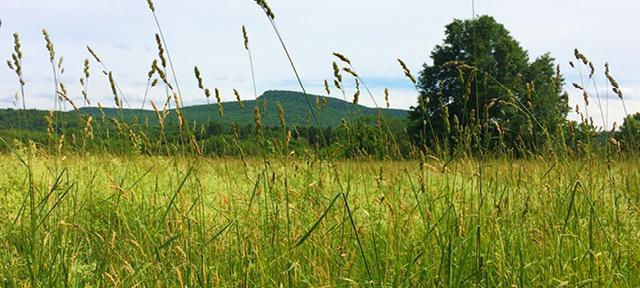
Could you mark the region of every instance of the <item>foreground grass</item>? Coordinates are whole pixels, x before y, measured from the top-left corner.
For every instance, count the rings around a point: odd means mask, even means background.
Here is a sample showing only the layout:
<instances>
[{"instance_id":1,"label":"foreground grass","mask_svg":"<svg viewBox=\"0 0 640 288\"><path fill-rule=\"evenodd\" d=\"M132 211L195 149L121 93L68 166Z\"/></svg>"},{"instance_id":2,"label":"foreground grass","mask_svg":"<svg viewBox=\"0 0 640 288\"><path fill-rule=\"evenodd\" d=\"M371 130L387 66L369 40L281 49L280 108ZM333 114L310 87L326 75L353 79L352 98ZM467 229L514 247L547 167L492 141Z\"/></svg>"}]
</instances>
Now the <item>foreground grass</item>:
<instances>
[{"instance_id":1,"label":"foreground grass","mask_svg":"<svg viewBox=\"0 0 640 288\"><path fill-rule=\"evenodd\" d=\"M640 177L637 158L609 163L599 159L572 161L458 160L448 164L407 162L325 162L276 158L252 161L146 157L71 156L67 158L35 157L23 163L13 156L0 156L0 281L3 287L44 286L224 286L228 287L321 286L463 286L635 286L640 284L640 210Z\"/></svg>"}]
</instances>

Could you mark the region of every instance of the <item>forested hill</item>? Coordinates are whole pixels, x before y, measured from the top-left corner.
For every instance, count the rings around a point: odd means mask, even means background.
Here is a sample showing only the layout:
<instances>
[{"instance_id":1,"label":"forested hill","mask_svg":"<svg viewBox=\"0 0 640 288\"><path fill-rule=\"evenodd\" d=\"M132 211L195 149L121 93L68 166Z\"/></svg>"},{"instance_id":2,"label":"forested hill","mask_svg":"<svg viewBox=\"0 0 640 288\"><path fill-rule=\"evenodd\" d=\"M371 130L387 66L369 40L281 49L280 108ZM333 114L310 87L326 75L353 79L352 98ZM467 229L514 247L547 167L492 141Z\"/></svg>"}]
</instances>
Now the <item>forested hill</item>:
<instances>
[{"instance_id":1,"label":"forested hill","mask_svg":"<svg viewBox=\"0 0 640 288\"><path fill-rule=\"evenodd\" d=\"M309 95L307 100L303 93L288 91L267 91L256 100L242 100L243 109L238 101L221 103L224 115L220 115L217 104L189 106L183 107L181 111L187 121L200 123L213 122L224 124L254 124L254 106L260 108L263 125L267 127L275 127L280 125L277 105L280 103L284 109L287 125L312 126L317 126L309 109L310 104L315 113L318 123L321 127L335 127L340 125L342 119L355 119L364 116L376 116L378 109L355 104L332 97ZM45 118L47 111L29 110L25 111L9 109L0 109L0 129L14 128L31 130L46 127ZM152 110L128 109L119 110L112 108L104 108L102 112L96 107L80 108L83 114L91 115L96 118L101 117L103 112L107 117L130 121L136 118L140 121L148 121L152 125L157 123L156 113ZM406 118L408 111L396 109L380 109L384 116L395 118ZM171 113L166 121L170 123L175 121L175 113ZM63 113L55 113L61 115L66 114L73 119L75 111Z\"/></svg>"}]
</instances>

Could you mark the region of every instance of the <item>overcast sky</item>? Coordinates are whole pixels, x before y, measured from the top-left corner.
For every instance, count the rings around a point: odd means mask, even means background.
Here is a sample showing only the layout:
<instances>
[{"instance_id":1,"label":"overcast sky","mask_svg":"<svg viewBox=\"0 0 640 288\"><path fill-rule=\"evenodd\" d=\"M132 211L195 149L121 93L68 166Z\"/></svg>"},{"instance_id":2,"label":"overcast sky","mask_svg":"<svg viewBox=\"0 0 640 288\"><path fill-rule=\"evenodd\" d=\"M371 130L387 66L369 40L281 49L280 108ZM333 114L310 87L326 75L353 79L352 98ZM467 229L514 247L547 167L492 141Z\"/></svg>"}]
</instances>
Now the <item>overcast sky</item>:
<instances>
[{"instance_id":1,"label":"overcast sky","mask_svg":"<svg viewBox=\"0 0 640 288\"><path fill-rule=\"evenodd\" d=\"M385 86L391 89L391 106L398 108L407 108L416 103L416 93L404 77L395 59L404 59L416 75L424 62L429 63L429 53L444 37L444 26L455 19L472 18L471 0L434 1L430 0L329 0L317 1L295 0L270 0L277 22L306 86L314 93L323 93L322 80L332 78L331 52L338 51L348 56L380 102ZM9 60L13 46L11 34L18 31L22 40L27 99L26 104L28 108L53 109L53 80L41 29L46 28L51 35L58 56L64 56L65 73L62 78L75 101L81 103L80 84L83 60L89 57L84 46L90 45L114 73L116 80L123 89L131 107L140 107L145 89L147 71L156 54L154 35L157 28L144 0L0 0L0 59ZM628 113L640 112L640 54L640 22L636 20L640 5L640 1L622 0L523 0L517 1L495 0L476 0L476 15L494 15L529 52L531 59L550 51L561 66L568 83L579 81L579 75L567 65L573 58L573 49L578 48L594 62L598 70L597 83L605 112L609 117L609 123L620 122L624 114L620 101L612 96L607 106L607 83L602 75L604 63L609 62L614 75L624 90ZM207 86L220 88L225 100L233 100L232 88L238 89L245 98L253 98L249 63L243 45L241 26L246 24L250 35L256 71L258 94L265 90L280 89L299 90L284 54L265 16L253 0L155 0L156 8L174 62L186 105L206 103L206 99L197 89L193 71L194 64L200 67ZM93 61L89 93L92 100L113 107L109 84ZM18 86L15 76L3 62L0 68L0 107L12 107ZM582 102L580 93L568 85L572 106ZM599 110L592 103L590 113L596 123L602 123ZM151 96L154 100L162 98L162 91L156 89ZM367 97L360 97L363 104L371 106L373 101Z\"/></svg>"}]
</instances>

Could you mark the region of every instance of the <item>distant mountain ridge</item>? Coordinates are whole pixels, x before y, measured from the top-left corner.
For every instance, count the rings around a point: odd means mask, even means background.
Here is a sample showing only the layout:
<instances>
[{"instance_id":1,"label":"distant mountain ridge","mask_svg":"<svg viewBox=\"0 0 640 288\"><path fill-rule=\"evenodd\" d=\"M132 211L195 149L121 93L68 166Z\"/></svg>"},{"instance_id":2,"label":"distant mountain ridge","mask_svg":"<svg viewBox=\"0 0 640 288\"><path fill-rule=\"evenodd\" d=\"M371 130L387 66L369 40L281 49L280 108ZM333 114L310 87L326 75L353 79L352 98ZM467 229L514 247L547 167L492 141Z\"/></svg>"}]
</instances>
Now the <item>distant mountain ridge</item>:
<instances>
[{"instance_id":1,"label":"distant mountain ridge","mask_svg":"<svg viewBox=\"0 0 640 288\"><path fill-rule=\"evenodd\" d=\"M268 127L280 126L280 122L277 107L278 102L284 107L286 121L288 125L315 126L315 122L310 112L309 105L304 94L299 92L271 90L266 92L255 100L243 100L244 109L237 101L222 103L224 117L220 116L216 103L181 107L181 111L187 121L200 123L209 122L215 122L225 124L249 124L254 123L254 107L260 107L262 124ZM307 95L308 99L316 116L318 123L323 127L335 127L340 125L342 119L357 118L364 116L376 116L379 110L384 116L396 118L406 118L408 111L400 109L372 108L356 104L332 97L313 95ZM131 120L136 117L141 120L146 119L152 123L157 121L155 112L151 110L128 109L102 108L107 117L120 118ZM97 107L80 108L80 112L97 117L101 117L102 113ZM175 113L171 113L168 119L168 123L175 122ZM322 102L326 98L326 104L321 110L318 104Z\"/></svg>"}]
</instances>

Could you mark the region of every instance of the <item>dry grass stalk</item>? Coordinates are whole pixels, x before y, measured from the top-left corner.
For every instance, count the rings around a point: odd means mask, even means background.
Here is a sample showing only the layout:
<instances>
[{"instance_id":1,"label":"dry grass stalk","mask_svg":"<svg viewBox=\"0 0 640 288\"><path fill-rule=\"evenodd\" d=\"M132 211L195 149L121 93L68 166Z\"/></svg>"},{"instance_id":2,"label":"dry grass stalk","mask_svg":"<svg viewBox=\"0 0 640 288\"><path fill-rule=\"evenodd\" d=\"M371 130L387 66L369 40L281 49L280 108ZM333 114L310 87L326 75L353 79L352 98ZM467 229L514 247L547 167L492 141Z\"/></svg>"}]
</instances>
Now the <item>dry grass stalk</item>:
<instances>
[{"instance_id":1,"label":"dry grass stalk","mask_svg":"<svg viewBox=\"0 0 640 288\"><path fill-rule=\"evenodd\" d=\"M158 120L159 126L161 130L164 130L164 121L165 119L163 115L158 108L156 104L152 101L150 101L155 113Z\"/></svg>"},{"instance_id":2,"label":"dry grass stalk","mask_svg":"<svg viewBox=\"0 0 640 288\"><path fill-rule=\"evenodd\" d=\"M90 46L88 46L86 47L91 56L97 61L95 62L102 63L101 59L100 59Z\"/></svg>"},{"instance_id":3,"label":"dry grass stalk","mask_svg":"<svg viewBox=\"0 0 640 288\"><path fill-rule=\"evenodd\" d=\"M612 88L615 94L621 99L623 99L623 95L618 83L610 74L609 64L607 63L605 63L605 75L613 88Z\"/></svg>"},{"instance_id":4,"label":"dry grass stalk","mask_svg":"<svg viewBox=\"0 0 640 288\"><path fill-rule=\"evenodd\" d=\"M200 147L195 138L196 137L192 135L191 140L191 144L194 150L198 156L200 156L202 155L202 151Z\"/></svg>"},{"instance_id":5,"label":"dry grass stalk","mask_svg":"<svg viewBox=\"0 0 640 288\"><path fill-rule=\"evenodd\" d=\"M92 125L93 117L91 116L89 116L86 118L84 131L85 137L86 138L93 139L93 130Z\"/></svg>"},{"instance_id":6,"label":"dry grass stalk","mask_svg":"<svg viewBox=\"0 0 640 288\"><path fill-rule=\"evenodd\" d=\"M261 142L262 139L262 129L263 125L262 124L260 111L258 107L255 107L254 110L254 121L256 132L256 134Z\"/></svg>"},{"instance_id":7,"label":"dry grass stalk","mask_svg":"<svg viewBox=\"0 0 640 288\"><path fill-rule=\"evenodd\" d=\"M397 59L397 60L400 64L404 72L406 77L410 79L410 80L414 85L417 84L416 78L414 77L405 62L400 59Z\"/></svg>"},{"instance_id":8,"label":"dry grass stalk","mask_svg":"<svg viewBox=\"0 0 640 288\"><path fill-rule=\"evenodd\" d=\"M241 97L239 93L236 89L233 89L233 91L237 101L239 104L242 110L243 108L244 110L244 106L245 108L243 101L242 103Z\"/></svg>"},{"instance_id":9,"label":"dry grass stalk","mask_svg":"<svg viewBox=\"0 0 640 288\"><path fill-rule=\"evenodd\" d=\"M359 78L358 74L355 71L348 67L344 67L343 70L349 74L356 78Z\"/></svg>"},{"instance_id":10,"label":"dry grass stalk","mask_svg":"<svg viewBox=\"0 0 640 288\"><path fill-rule=\"evenodd\" d=\"M356 91L353 96L353 104L358 105L359 101L359 97L361 92L360 91L359 87L359 83L357 79L356 80Z\"/></svg>"},{"instance_id":11,"label":"dry grass stalk","mask_svg":"<svg viewBox=\"0 0 640 288\"><path fill-rule=\"evenodd\" d=\"M205 88L203 82L203 80L201 76L201 73L198 67L196 66L194 66L194 70L195 76L196 77L199 89L204 90Z\"/></svg>"},{"instance_id":12,"label":"dry grass stalk","mask_svg":"<svg viewBox=\"0 0 640 288\"><path fill-rule=\"evenodd\" d=\"M21 51L21 47L20 38L18 33L14 33L13 35L14 39L14 51L11 56L13 61L14 62L7 61L9 68L15 72L19 79L20 85L23 86L27 83L22 79L23 74L22 71L22 62L23 54Z\"/></svg>"},{"instance_id":13,"label":"dry grass stalk","mask_svg":"<svg viewBox=\"0 0 640 288\"><path fill-rule=\"evenodd\" d=\"M324 85L325 91L327 94L327 95L331 95L331 91L329 86L329 82L325 79L324 81Z\"/></svg>"},{"instance_id":14,"label":"dry grass stalk","mask_svg":"<svg viewBox=\"0 0 640 288\"><path fill-rule=\"evenodd\" d=\"M155 35L155 36L158 52L158 56L161 62L162 67L165 68L167 67L167 61L164 54L165 54L165 49L164 49L161 37L157 32Z\"/></svg>"},{"instance_id":15,"label":"dry grass stalk","mask_svg":"<svg viewBox=\"0 0 640 288\"><path fill-rule=\"evenodd\" d=\"M586 57L586 56L581 53L580 53L578 49L574 49L574 55L576 59L582 61L584 65L588 65L589 61L590 62Z\"/></svg>"},{"instance_id":16,"label":"dry grass stalk","mask_svg":"<svg viewBox=\"0 0 640 288\"><path fill-rule=\"evenodd\" d=\"M46 47L49 53L50 59L50 61L54 61L55 57L55 52L53 44L50 38L50 36L47 30L43 28L42 32L45 40Z\"/></svg>"},{"instance_id":17,"label":"dry grass stalk","mask_svg":"<svg viewBox=\"0 0 640 288\"><path fill-rule=\"evenodd\" d=\"M183 125L185 124L183 115L180 109L180 99L177 93L174 92L173 97L175 105L176 106L175 111L177 115L180 129L182 130Z\"/></svg>"},{"instance_id":18,"label":"dry grass stalk","mask_svg":"<svg viewBox=\"0 0 640 288\"><path fill-rule=\"evenodd\" d=\"M108 73L108 77L110 84L110 85L116 106L116 107L121 108L123 108L122 107L118 94L118 92L116 88L115 80L114 80L112 72L110 72Z\"/></svg>"},{"instance_id":19,"label":"dry grass stalk","mask_svg":"<svg viewBox=\"0 0 640 288\"><path fill-rule=\"evenodd\" d=\"M54 125L54 111L52 110L51 109L45 117L45 120L47 124L47 134L50 141L52 139L55 132Z\"/></svg>"},{"instance_id":20,"label":"dry grass stalk","mask_svg":"<svg viewBox=\"0 0 640 288\"><path fill-rule=\"evenodd\" d=\"M386 107L389 108L390 108L389 95L389 90L386 88L385 87L384 94L386 96L384 96L386 104Z\"/></svg>"},{"instance_id":21,"label":"dry grass stalk","mask_svg":"<svg viewBox=\"0 0 640 288\"><path fill-rule=\"evenodd\" d=\"M340 74L340 70L336 62L333 62L332 65L333 70L334 74L334 77L336 81L341 83L342 81L342 75Z\"/></svg>"},{"instance_id":22,"label":"dry grass stalk","mask_svg":"<svg viewBox=\"0 0 640 288\"><path fill-rule=\"evenodd\" d=\"M153 0L147 0L147 2L149 9L153 12L155 12L155 7L152 1Z\"/></svg>"},{"instance_id":23,"label":"dry grass stalk","mask_svg":"<svg viewBox=\"0 0 640 288\"><path fill-rule=\"evenodd\" d=\"M284 108L280 102L277 102L276 105L277 107L280 124L281 128L285 128L286 124L286 121Z\"/></svg>"},{"instance_id":24,"label":"dry grass stalk","mask_svg":"<svg viewBox=\"0 0 640 288\"><path fill-rule=\"evenodd\" d=\"M173 87L169 82L165 73L164 74L164 70L159 67L158 64L157 60L154 60L152 64L152 66L155 70L158 75L163 82L169 89L173 90Z\"/></svg>"},{"instance_id":25,"label":"dry grass stalk","mask_svg":"<svg viewBox=\"0 0 640 288\"><path fill-rule=\"evenodd\" d=\"M65 141L65 136L63 133L60 137L58 142L57 149L58 154L62 154L62 151L64 147Z\"/></svg>"},{"instance_id":26,"label":"dry grass stalk","mask_svg":"<svg viewBox=\"0 0 640 288\"><path fill-rule=\"evenodd\" d=\"M275 19L275 16L273 12L265 0L255 0L258 5L263 9L266 14L271 20Z\"/></svg>"},{"instance_id":27,"label":"dry grass stalk","mask_svg":"<svg viewBox=\"0 0 640 288\"><path fill-rule=\"evenodd\" d=\"M62 83L60 83L60 91L57 92L60 97L61 97L63 101L67 101L72 107L76 112L81 113L75 104L68 96L67 90L64 84Z\"/></svg>"},{"instance_id":28,"label":"dry grass stalk","mask_svg":"<svg viewBox=\"0 0 640 288\"><path fill-rule=\"evenodd\" d=\"M345 64L351 65L351 61L345 56L342 54L335 52L332 54L343 62L347 63Z\"/></svg>"},{"instance_id":29,"label":"dry grass stalk","mask_svg":"<svg viewBox=\"0 0 640 288\"><path fill-rule=\"evenodd\" d=\"M218 88L216 88L214 89L215 97L217 102L217 106L219 114L222 118L224 115L224 111L223 106L221 100L220 92Z\"/></svg>"},{"instance_id":30,"label":"dry grass stalk","mask_svg":"<svg viewBox=\"0 0 640 288\"><path fill-rule=\"evenodd\" d=\"M244 46L246 50L249 50L249 42L248 33L246 28L243 24L242 29L244 44Z\"/></svg>"},{"instance_id":31,"label":"dry grass stalk","mask_svg":"<svg viewBox=\"0 0 640 288\"><path fill-rule=\"evenodd\" d=\"M90 105L90 101L88 97L88 84L90 76L90 64L89 59L85 59L83 63L83 72L84 76L82 78L81 76L82 92L83 98L85 102L85 105Z\"/></svg>"}]
</instances>

